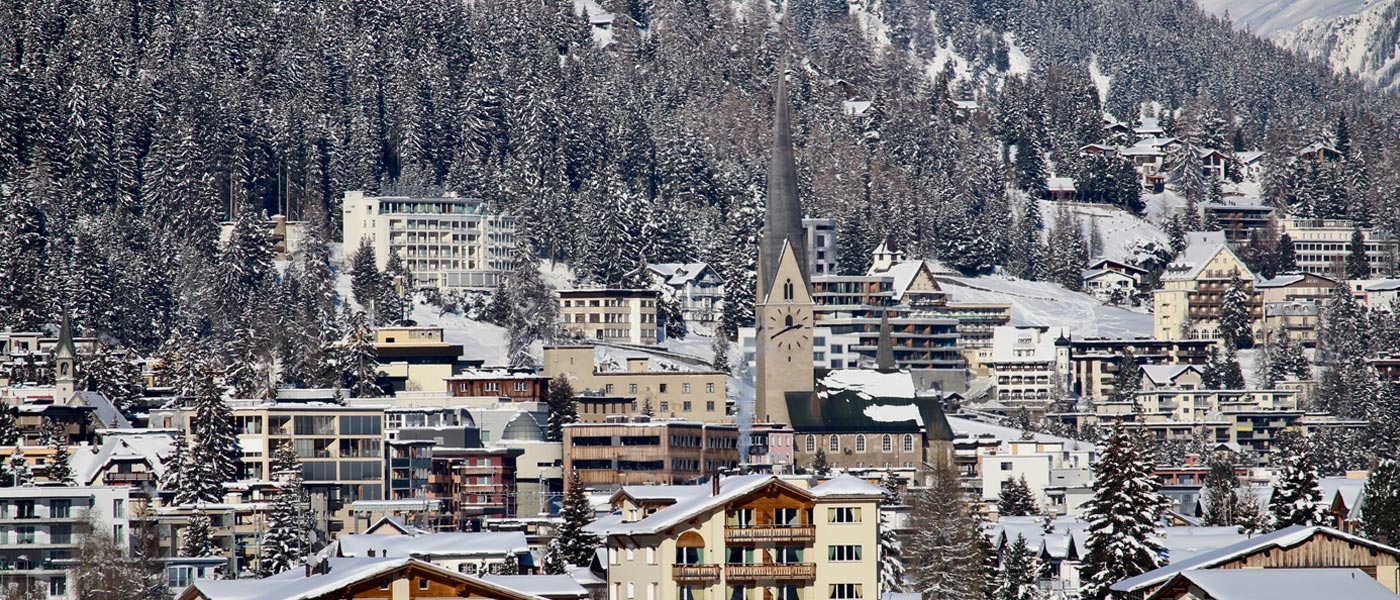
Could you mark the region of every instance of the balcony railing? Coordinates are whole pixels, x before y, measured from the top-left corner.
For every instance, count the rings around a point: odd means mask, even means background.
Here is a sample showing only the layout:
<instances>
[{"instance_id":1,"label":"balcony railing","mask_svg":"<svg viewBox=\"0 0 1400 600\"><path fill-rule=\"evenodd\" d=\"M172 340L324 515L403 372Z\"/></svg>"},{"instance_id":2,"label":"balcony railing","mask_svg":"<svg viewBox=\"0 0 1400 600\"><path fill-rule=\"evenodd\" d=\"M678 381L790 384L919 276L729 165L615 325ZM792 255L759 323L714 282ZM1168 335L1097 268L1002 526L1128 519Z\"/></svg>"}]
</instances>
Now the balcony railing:
<instances>
[{"instance_id":1,"label":"balcony railing","mask_svg":"<svg viewBox=\"0 0 1400 600\"><path fill-rule=\"evenodd\" d=\"M759 525L748 527L725 527L725 542L812 542L816 536L814 526L808 525Z\"/></svg>"},{"instance_id":2,"label":"balcony railing","mask_svg":"<svg viewBox=\"0 0 1400 600\"><path fill-rule=\"evenodd\" d=\"M759 580L782 579L814 579L816 574L816 565L811 563L771 563L769 564L731 564L726 566L726 579L731 580Z\"/></svg>"},{"instance_id":3,"label":"balcony railing","mask_svg":"<svg viewBox=\"0 0 1400 600\"><path fill-rule=\"evenodd\" d=\"M687 582L698 581L715 581L719 579L720 569L719 565L684 565L678 564L673 566L673 579L677 581Z\"/></svg>"}]
</instances>

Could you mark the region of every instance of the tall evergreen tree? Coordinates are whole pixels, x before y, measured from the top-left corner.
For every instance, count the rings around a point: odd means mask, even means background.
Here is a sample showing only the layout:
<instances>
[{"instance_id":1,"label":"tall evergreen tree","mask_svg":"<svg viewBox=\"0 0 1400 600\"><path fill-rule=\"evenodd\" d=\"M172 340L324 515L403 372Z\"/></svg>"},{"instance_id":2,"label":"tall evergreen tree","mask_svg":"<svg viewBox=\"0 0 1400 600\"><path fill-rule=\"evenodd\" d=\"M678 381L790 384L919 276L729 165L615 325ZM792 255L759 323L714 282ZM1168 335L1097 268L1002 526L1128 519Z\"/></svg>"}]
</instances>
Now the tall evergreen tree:
<instances>
[{"instance_id":1,"label":"tall evergreen tree","mask_svg":"<svg viewBox=\"0 0 1400 600\"><path fill-rule=\"evenodd\" d=\"M1204 482L1203 493L1204 512L1203 517L1204 524L1214 526L1234 526L1239 504L1237 493L1239 483L1234 464L1228 460L1210 460L1208 473Z\"/></svg>"},{"instance_id":2,"label":"tall evergreen tree","mask_svg":"<svg viewBox=\"0 0 1400 600\"><path fill-rule=\"evenodd\" d=\"M574 391L571 383L567 376L561 373L550 381L547 402L549 413L548 420L547 437L548 441L563 441L563 425L578 421L577 408L574 398Z\"/></svg>"},{"instance_id":3,"label":"tall evergreen tree","mask_svg":"<svg viewBox=\"0 0 1400 600\"><path fill-rule=\"evenodd\" d=\"M212 520L201 509L195 509L191 515L185 528L181 530L181 541L179 551L179 556L186 557L206 557L215 555L215 547L213 543Z\"/></svg>"},{"instance_id":4,"label":"tall evergreen tree","mask_svg":"<svg viewBox=\"0 0 1400 600\"><path fill-rule=\"evenodd\" d=\"M1041 514L1032 491L1023 477L1003 481L1001 488L1001 493L998 499L998 513L1002 516L1029 516Z\"/></svg>"},{"instance_id":5,"label":"tall evergreen tree","mask_svg":"<svg viewBox=\"0 0 1400 600\"><path fill-rule=\"evenodd\" d=\"M549 544L565 564L577 566L589 564L598 545L599 541L596 536L585 529L594 519L593 509L587 498L586 491L576 470L570 474L560 515L563 520L554 539Z\"/></svg>"},{"instance_id":6,"label":"tall evergreen tree","mask_svg":"<svg viewBox=\"0 0 1400 600\"><path fill-rule=\"evenodd\" d=\"M217 366L206 358L194 366L196 372L191 378L195 383L193 401L193 414L190 420L190 433L194 440L189 449L188 471L182 475L190 494L184 501L215 503L223 501L224 493L223 484L239 479L242 467L240 446L235 430L232 410L223 397L223 390L216 384Z\"/></svg>"},{"instance_id":7,"label":"tall evergreen tree","mask_svg":"<svg viewBox=\"0 0 1400 600\"><path fill-rule=\"evenodd\" d=\"M891 514L886 508L900 503L898 479L892 472L886 472L881 481L881 486L886 493L880 504L881 508L879 518L879 547L879 592L881 596L890 593L902 592L905 587L904 583L906 568L903 557L902 541L893 526Z\"/></svg>"},{"instance_id":8,"label":"tall evergreen tree","mask_svg":"<svg viewBox=\"0 0 1400 600\"><path fill-rule=\"evenodd\" d=\"M1364 501L1361 532L1368 538L1387 544L1400 540L1400 467L1394 459L1384 458L1369 472L1363 492Z\"/></svg>"},{"instance_id":9,"label":"tall evergreen tree","mask_svg":"<svg viewBox=\"0 0 1400 600\"><path fill-rule=\"evenodd\" d=\"M980 597L983 592L985 560L979 521L973 515L973 510L966 501L955 470L945 466L934 470L932 486L910 493L911 504L910 527L913 532L905 548L906 563L912 565L913 588L929 600L958 600Z\"/></svg>"},{"instance_id":10,"label":"tall evergreen tree","mask_svg":"<svg viewBox=\"0 0 1400 600\"><path fill-rule=\"evenodd\" d=\"M362 311L356 311L348 319L345 335L338 346L340 368L351 394L356 397L380 397L384 392L377 384L379 366L374 334L368 315Z\"/></svg>"},{"instance_id":11,"label":"tall evergreen tree","mask_svg":"<svg viewBox=\"0 0 1400 600\"><path fill-rule=\"evenodd\" d=\"M1005 552L998 575L998 585L994 595L995 600L1039 600L1042 596L1037 586L1039 562L1027 543L1024 536L1018 533L1016 538Z\"/></svg>"},{"instance_id":12,"label":"tall evergreen tree","mask_svg":"<svg viewBox=\"0 0 1400 600\"><path fill-rule=\"evenodd\" d=\"M268 517L268 530L260 547L259 571L266 575L274 575L294 568L311 554L311 518L307 496L303 486L302 466L290 443L284 443L274 452L271 477L280 485Z\"/></svg>"},{"instance_id":13,"label":"tall evergreen tree","mask_svg":"<svg viewBox=\"0 0 1400 600\"><path fill-rule=\"evenodd\" d=\"M1233 273L1222 301L1219 331L1220 338L1229 348L1250 348L1253 344L1253 319L1250 313L1250 292L1246 287L1245 283L1238 273Z\"/></svg>"},{"instance_id":14,"label":"tall evergreen tree","mask_svg":"<svg viewBox=\"0 0 1400 600\"><path fill-rule=\"evenodd\" d=\"M350 274L352 282L351 290L353 298L365 311L373 313L375 307L374 303L380 296L380 288L383 287L382 277L377 265L372 245L366 236L354 252L350 261Z\"/></svg>"},{"instance_id":15,"label":"tall evergreen tree","mask_svg":"<svg viewBox=\"0 0 1400 600\"><path fill-rule=\"evenodd\" d=\"M1129 348L1124 350L1117 363L1117 370L1115 375L1114 390L1110 399L1114 402L1135 402L1136 395L1141 389L1141 370L1139 362L1132 350Z\"/></svg>"},{"instance_id":16,"label":"tall evergreen tree","mask_svg":"<svg viewBox=\"0 0 1400 600\"><path fill-rule=\"evenodd\" d=\"M1084 598L1099 600L1110 596L1109 586L1120 581L1162 566L1165 551L1156 527L1169 503L1157 488L1151 465L1131 435L1118 426L1107 435L1099 461L1094 467L1093 497L1085 506L1085 519L1089 524L1086 552L1081 568L1082 592Z\"/></svg>"},{"instance_id":17,"label":"tall evergreen tree","mask_svg":"<svg viewBox=\"0 0 1400 600\"><path fill-rule=\"evenodd\" d=\"M51 448L52 453L47 461L45 474L48 481L71 486L74 482L74 474L68 450L68 439L66 428L60 423L46 419L44 425L44 442Z\"/></svg>"},{"instance_id":18,"label":"tall evergreen tree","mask_svg":"<svg viewBox=\"0 0 1400 600\"><path fill-rule=\"evenodd\" d=\"M1278 258L1277 259L1277 272L1281 274L1284 273L1294 273L1299 271L1295 245L1289 233L1285 232L1280 235L1277 245Z\"/></svg>"},{"instance_id":19,"label":"tall evergreen tree","mask_svg":"<svg viewBox=\"0 0 1400 600\"><path fill-rule=\"evenodd\" d=\"M1345 277L1352 280L1367 279L1371 278L1371 271L1366 249L1365 238L1359 227L1353 230L1348 246L1348 252L1345 262Z\"/></svg>"},{"instance_id":20,"label":"tall evergreen tree","mask_svg":"<svg viewBox=\"0 0 1400 600\"><path fill-rule=\"evenodd\" d=\"M1318 476L1312 441L1304 438L1295 438L1279 444L1279 451L1275 453L1279 458L1280 468L1268 507L1274 518L1274 529L1280 529L1293 525L1312 525L1317 523L1319 518L1317 505L1321 498L1318 482Z\"/></svg>"}]
</instances>

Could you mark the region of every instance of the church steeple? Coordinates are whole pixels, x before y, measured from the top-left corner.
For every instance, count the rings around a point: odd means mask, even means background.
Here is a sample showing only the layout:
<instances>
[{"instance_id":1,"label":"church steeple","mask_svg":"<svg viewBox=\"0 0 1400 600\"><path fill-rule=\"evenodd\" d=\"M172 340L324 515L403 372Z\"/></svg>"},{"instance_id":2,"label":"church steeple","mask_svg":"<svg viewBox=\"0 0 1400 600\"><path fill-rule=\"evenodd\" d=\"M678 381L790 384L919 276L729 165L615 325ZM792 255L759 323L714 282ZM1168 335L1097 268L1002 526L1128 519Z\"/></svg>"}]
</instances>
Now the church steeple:
<instances>
[{"instance_id":1,"label":"church steeple","mask_svg":"<svg viewBox=\"0 0 1400 600\"><path fill-rule=\"evenodd\" d=\"M882 310L875 362L876 370L883 372L893 372L898 370L893 351L891 327L888 316L888 310Z\"/></svg>"},{"instance_id":2,"label":"church steeple","mask_svg":"<svg viewBox=\"0 0 1400 600\"><path fill-rule=\"evenodd\" d=\"M805 230L801 222L802 212L798 197L798 181L791 136L789 106L786 88L786 61L776 82L774 128L770 161L767 179L767 192L764 228L759 257L759 299L765 298L772 289L784 243L791 245L804 281L808 281L807 248Z\"/></svg>"},{"instance_id":3,"label":"church steeple","mask_svg":"<svg viewBox=\"0 0 1400 600\"><path fill-rule=\"evenodd\" d=\"M75 377L76 349L72 337L70 319L66 308L62 316L58 342L54 350L55 384L58 400L67 400L75 391Z\"/></svg>"}]
</instances>

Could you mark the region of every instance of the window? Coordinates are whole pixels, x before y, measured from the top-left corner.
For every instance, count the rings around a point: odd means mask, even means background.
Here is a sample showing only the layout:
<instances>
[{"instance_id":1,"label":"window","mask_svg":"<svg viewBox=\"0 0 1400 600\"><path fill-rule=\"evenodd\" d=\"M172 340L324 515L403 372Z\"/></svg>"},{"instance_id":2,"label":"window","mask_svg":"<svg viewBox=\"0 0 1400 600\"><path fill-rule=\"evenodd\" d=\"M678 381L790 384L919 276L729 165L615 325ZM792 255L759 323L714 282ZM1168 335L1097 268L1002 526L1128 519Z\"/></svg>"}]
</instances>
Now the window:
<instances>
[{"instance_id":1,"label":"window","mask_svg":"<svg viewBox=\"0 0 1400 600\"><path fill-rule=\"evenodd\" d=\"M16 518L23 519L29 519L36 518L34 501L30 500L21 500L16 503Z\"/></svg>"},{"instance_id":2,"label":"window","mask_svg":"<svg viewBox=\"0 0 1400 600\"><path fill-rule=\"evenodd\" d=\"M702 564L703 547L676 547L676 563L683 565L697 565Z\"/></svg>"},{"instance_id":3,"label":"window","mask_svg":"<svg viewBox=\"0 0 1400 600\"><path fill-rule=\"evenodd\" d=\"M683 411L688 412L692 411L692 401L683 401Z\"/></svg>"},{"instance_id":4,"label":"window","mask_svg":"<svg viewBox=\"0 0 1400 600\"><path fill-rule=\"evenodd\" d=\"M646 560L647 564L653 565L657 564L656 553L655 548L649 546L646 550Z\"/></svg>"},{"instance_id":5,"label":"window","mask_svg":"<svg viewBox=\"0 0 1400 600\"><path fill-rule=\"evenodd\" d=\"M802 546L779 546L775 548L774 558L774 562L780 564L794 564L803 562L802 557Z\"/></svg>"},{"instance_id":6,"label":"window","mask_svg":"<svg viewBox=\"0 0 1400 600\"><path fill-rule=\"evenodd\" d=\"M862 552L862 547L858 545L830 545L828 548L828 560L835 562L853 562L861 560Z\"/></svg>"},{"instance_id":7,"label":"window","mask_svg":"<svg viewBox=\"0 0 1400 600\"><path fill-rule=\"evenodd\" d=\"M665 394L663 393L668 393L668 384L664 383L660 383L662 384L659 384L659 392Z\"/></svg>"},{"instance_id":8,"label":"window","mask_svg":"<svg viewBox=\"0 0 1400 600\"><path fill-rule=\"evenodd\" d=\"M352 416L340 416L340 435L381 435L382 431L382 425L380 416L364 415L356 415Z\"/></svg>"},{"instance_id":9,"label":"window","mask_svg":"<svg viewBox=\"0 0 1400 600\"><path fill-rule=\"evenodd\" d=\"M1000 462L1000 470L1004 471L1008 471L1012 470L1013 466L1012 462Z\"/></svg>"},{"instance_id":10,"label":"window","mask_svg":"<svg viewBox=\"0 0 1400 600\"><path fill-rule=\"evenodd\" d=\"M798 509L794 508L776 508L774 511L774 524L786 526L794 526L799 524Z\"/></svg>"},{"instance_id":11,"label":"window","mask_svg":"<svg viewBox=\"0 0 1400 600\"><path fill-rule=\"evenodd\" d=\"M888 453L893 450L893 440L891 435L885 434L882 438L882 451Z\"/></svg>"},{"instance_id":12,"label":"window","mask_svg":"<svg viewBox=\"0 0 1400 600\"><path fill-rule=\"evenodd\" d=\"M789 584L785 585L780 585L775 588L774 600L801 600L800 593L800 588L796 585Z\"/></svg>"},{"instance_id":13,"label":"window","mask_svg":"<svg viewBox=\"0 0 1400 600\"><path fill-rule=\"evenodd\" d=\"M856 452L866 452L866 437L862 434L859 435L857 435L856 440L855 448Z\"/></svg>"},{"instance_id":14,"label":"window","mask_svg":"<svg viewBox=\"0 0 1400 600\"><path fill-rule=\"evenodd\" d=\"M630 384L629 385L629 394L636 394L638 391L638 384L634 383Z\"/></svg>"},{"instance_id":15,"label":"window","mask_svg":"<svg viewBox=\"0 0 1400 600\"><path fill-rule=\"evenodd\" d=\"M380 590L388 590L390 587L390 581L388 578L380 579Z\"/></svg>"},{"instance_id":16,"label":"window","mask_svg":"<svg viewBox=\"0 0 1400 600\"><path fill-rule=\"evenodd\" d=\"M49 596L67 596L66 583L66 577L61 576L49 579Z\"/></svg>"},{"instance_id":17,"label":"window","mask_svg":"<svg viewBox=\"0 0 1400 600\"><path fill-rule=\"evenodd\" d=\"M605 385L605 393L610 395L614 393L615 389L614 384L610 383Z\"/></svg>"},{"instance_id":18,"label":"window","mask_svg":"<svg viewBox=\"0 0 1400 600\"><path fill-rule=\"evenodd\" d=\"M794 287L791 279L786 279L783 288L783 296L784 300L792 300L794 297ZM789 325L791 324L789 321ZM790 322L790 315L789 320Z\"/></svg>"},{"instance_id":19,"label":"window","mask_svg":"<svg viewBox=\"0 0 1400 600\"><path fill-rule=\"evenodd\" d=\"M659 409L661 413L670 413L670 408L669 401L661 401L659 404Z\"/></svg>"},{"instance_id":20,"label":"window","mask_svg":"<svg viewBox=\"0 0 1400 600\"><path fill-rule=\"evenodd\" d=\"M833 523L857 523L861 522L860 507L833 507L828 509L828 522Z\"/></svg>"},{"instance_id":21,"label":"window","mask_svg":"<svg viewBox=\"0 0 1400 600\"><path fill-rule=\"evenodd\" d=\"M50 537L50 543L55 544L68 544L72 542L72 529L71 525L51 525L49 529Z\"/></svg>"},{"instance_id":22,"label":"window","mask_svg":"<svg viewBox=\"0 0 1400 600\"><path fill-rule=\"evenodd\" d=\"M713 383L706 383L706 393L714 393L715 391L715 384Z\"/></svg>"},{"instance_id":23,"label":"window","mask_svg":"<svg viewBox=\"0 0 1400 600\"><path fill-rule=\"evenodd\" d=\"M816 440L814 435L807 435L806 437L805 444L806 452L811 453L815 452L815 448Z\"/></svg>"},{"instance_id":24,"label":"window","mask_svg":"<svg viewBox=\"0 0 1400 600\"><path fill-rule=\"evenodd\" d=\"M683 383L682 386L682 392L683 394L687 394L691 393L691 384L689 383Z\"/></svg>"},{"instance_id":25,"label":"window","mask_svg":"<svg viewBox=\"0 0 1400 600\"><path fill-rule=\"evenodd\" d=\"M118 524L113 525L113 539L119 544L123 544L126 542L124 525Z\"/></svg>"},{"instance_id":26,"label":"window","mask_svg":"<svg viewBox=\"0 0 1400 600\"><path fill-rule=\"evenodd\" d=\"M838 435L830 435L828 442L828 452L839 452L840 448L840 443Z\"/></svg>"},{"instance_id":27,"label":"window","mask_svg":"<svg viewBox=\"0 0 1400 600\"><path fill-rule=\"evenodd\" d=\"M528 384L525 382L514 382L514 391L519 392L524 392L528 391Z\"/></svg>"},{"instance_id":28,"label":"window","mask_svg":"<svg viewBox=\"0 0 1400 600\"><path fill-rule=\"evenodd\" d=\"M706 401L706 412L714 412L716 406L715 401Z\"/></svg>"},{"instance_id":29,"label":"window","mask_svg":"<svg viewBox=\"0 0 1400 600\"><path fill-rule=\"evenodd\" d=\"M678 597L677 600L695 600L694 586L679 586L677 590Z\"/></svg>"},{"instance_id":30,"label":"window","mask_svg":"<svg viewBox=\"0 0 1400 600\"><path fill-rule=\"evenodd\" d=\"M51 502L50 514L51 518L60 519L69 518L71 514L71 500L65 499L56 499Z\"/></svg>"},{"instance_id":31,"label":"window","mask_svg":"<svg viewBox=\"0 0 1400 600\"><path fill-rule=\"evenodd\" d=\"M845 584L833 584L829 585L829 598L832 600L857 600L861 598L861 584L853 584L847 583Z\"/></svg>"},{"instance_id":32,"label":"window","mask_svg":"<svg viewBox=\"0 0 1400 600\"><path fill-rule=\"evenodd\" d=\"M905 434L903 440L903 450L906 452L912 452L914 448L913 447L913 438L912 434Z\"/></svg>"},{"instance_id":33,"label":"window","mask_svg":"<svg viewBox=\"0 0 1400 600\"><path fill-rule=\"evenodd\" d=\"M35 528L32 526L21 526L16 529L18 544L31 544L35 543Z\"/></svg>"},{"instance_id":34,"label":"window","mask_svg":"<svg viewBox=\"0 0 1400 600\"><path fill-rule=\"evenodd\" d=\"M418 590L427 590L429 586L429 580L425 578L420 578L418 581Z\"/></svg>"},{"instance_id":35,"label":"window","mask_svg":"<svg viewBox=\"0 0 1400 600\"><path fill-rule=\"evenodd\" d=\"M726 526L731 527L751 527L753 524L753 509L746 508L742 509L731 510L726 513Z\"/></svg>"},{"instance_id":36,"label":"window","mask_svg":"<svg viewBox=\"0 0 1400 600\"><path fill-rule=\"evenodd\" d=\"M113 507L112 514L114 518L125 518L126 514L125 509L125 502L120 499L113 499Z\"/></svg>"},{"instance_id":37,"label":"window","mask_svg":"<svg viewBox=\"0 0 1400 600\"><path fill-rule=\"evenodd\" d=\"M754 596L749 589L743 586L731 585L730 588L729 600L753 600Z\"/></svg>"}]
</instances>

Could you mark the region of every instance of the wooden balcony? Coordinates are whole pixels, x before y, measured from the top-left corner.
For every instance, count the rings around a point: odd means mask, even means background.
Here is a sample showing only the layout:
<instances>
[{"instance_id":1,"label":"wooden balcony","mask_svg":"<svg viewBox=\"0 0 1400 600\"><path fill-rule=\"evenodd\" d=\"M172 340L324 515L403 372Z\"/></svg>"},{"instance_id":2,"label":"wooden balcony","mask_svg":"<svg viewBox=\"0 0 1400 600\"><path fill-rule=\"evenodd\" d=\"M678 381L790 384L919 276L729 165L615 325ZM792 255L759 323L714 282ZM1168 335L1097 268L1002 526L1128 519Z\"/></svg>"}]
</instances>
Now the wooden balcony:
<instances>
[{"instance_id":1,"label":"wooden balcony","mask_svg":"<svg viewBox=\"0 0 1400 600\"><path fill-rule=\"evenodd\" d=\"M720 578L720 565L687 565L677 564L673 566L673 579L679 582L703 582L716 581Z\"/></svg>"},{"instance_id":2,"label":"wooden balcony","mask_svg":"<svg viewBox=\"0 0 1400 600\"><path fill-rule=\"evenodd\" d=\"M799 579L810 580L815 578L816 572L816 564L808 563L786 563L780 564L774 563L772 564L731 564L726 566L726 579L733 581L772 580L790 580Z\"/></svg>"},{"instance_id":3,"label":"wooden balcony","mask_svg":"<svg viewBox=\"0 0 1400 600\"><path fill-rule=\"evenodd\" d=\"M797 525L793 526L777 525L758 525L750 527L725 527L725 539L726 543L743 542L773 542L810 543L814 541L815 535L814 525Z\"/></svg>"}]
</instances>

